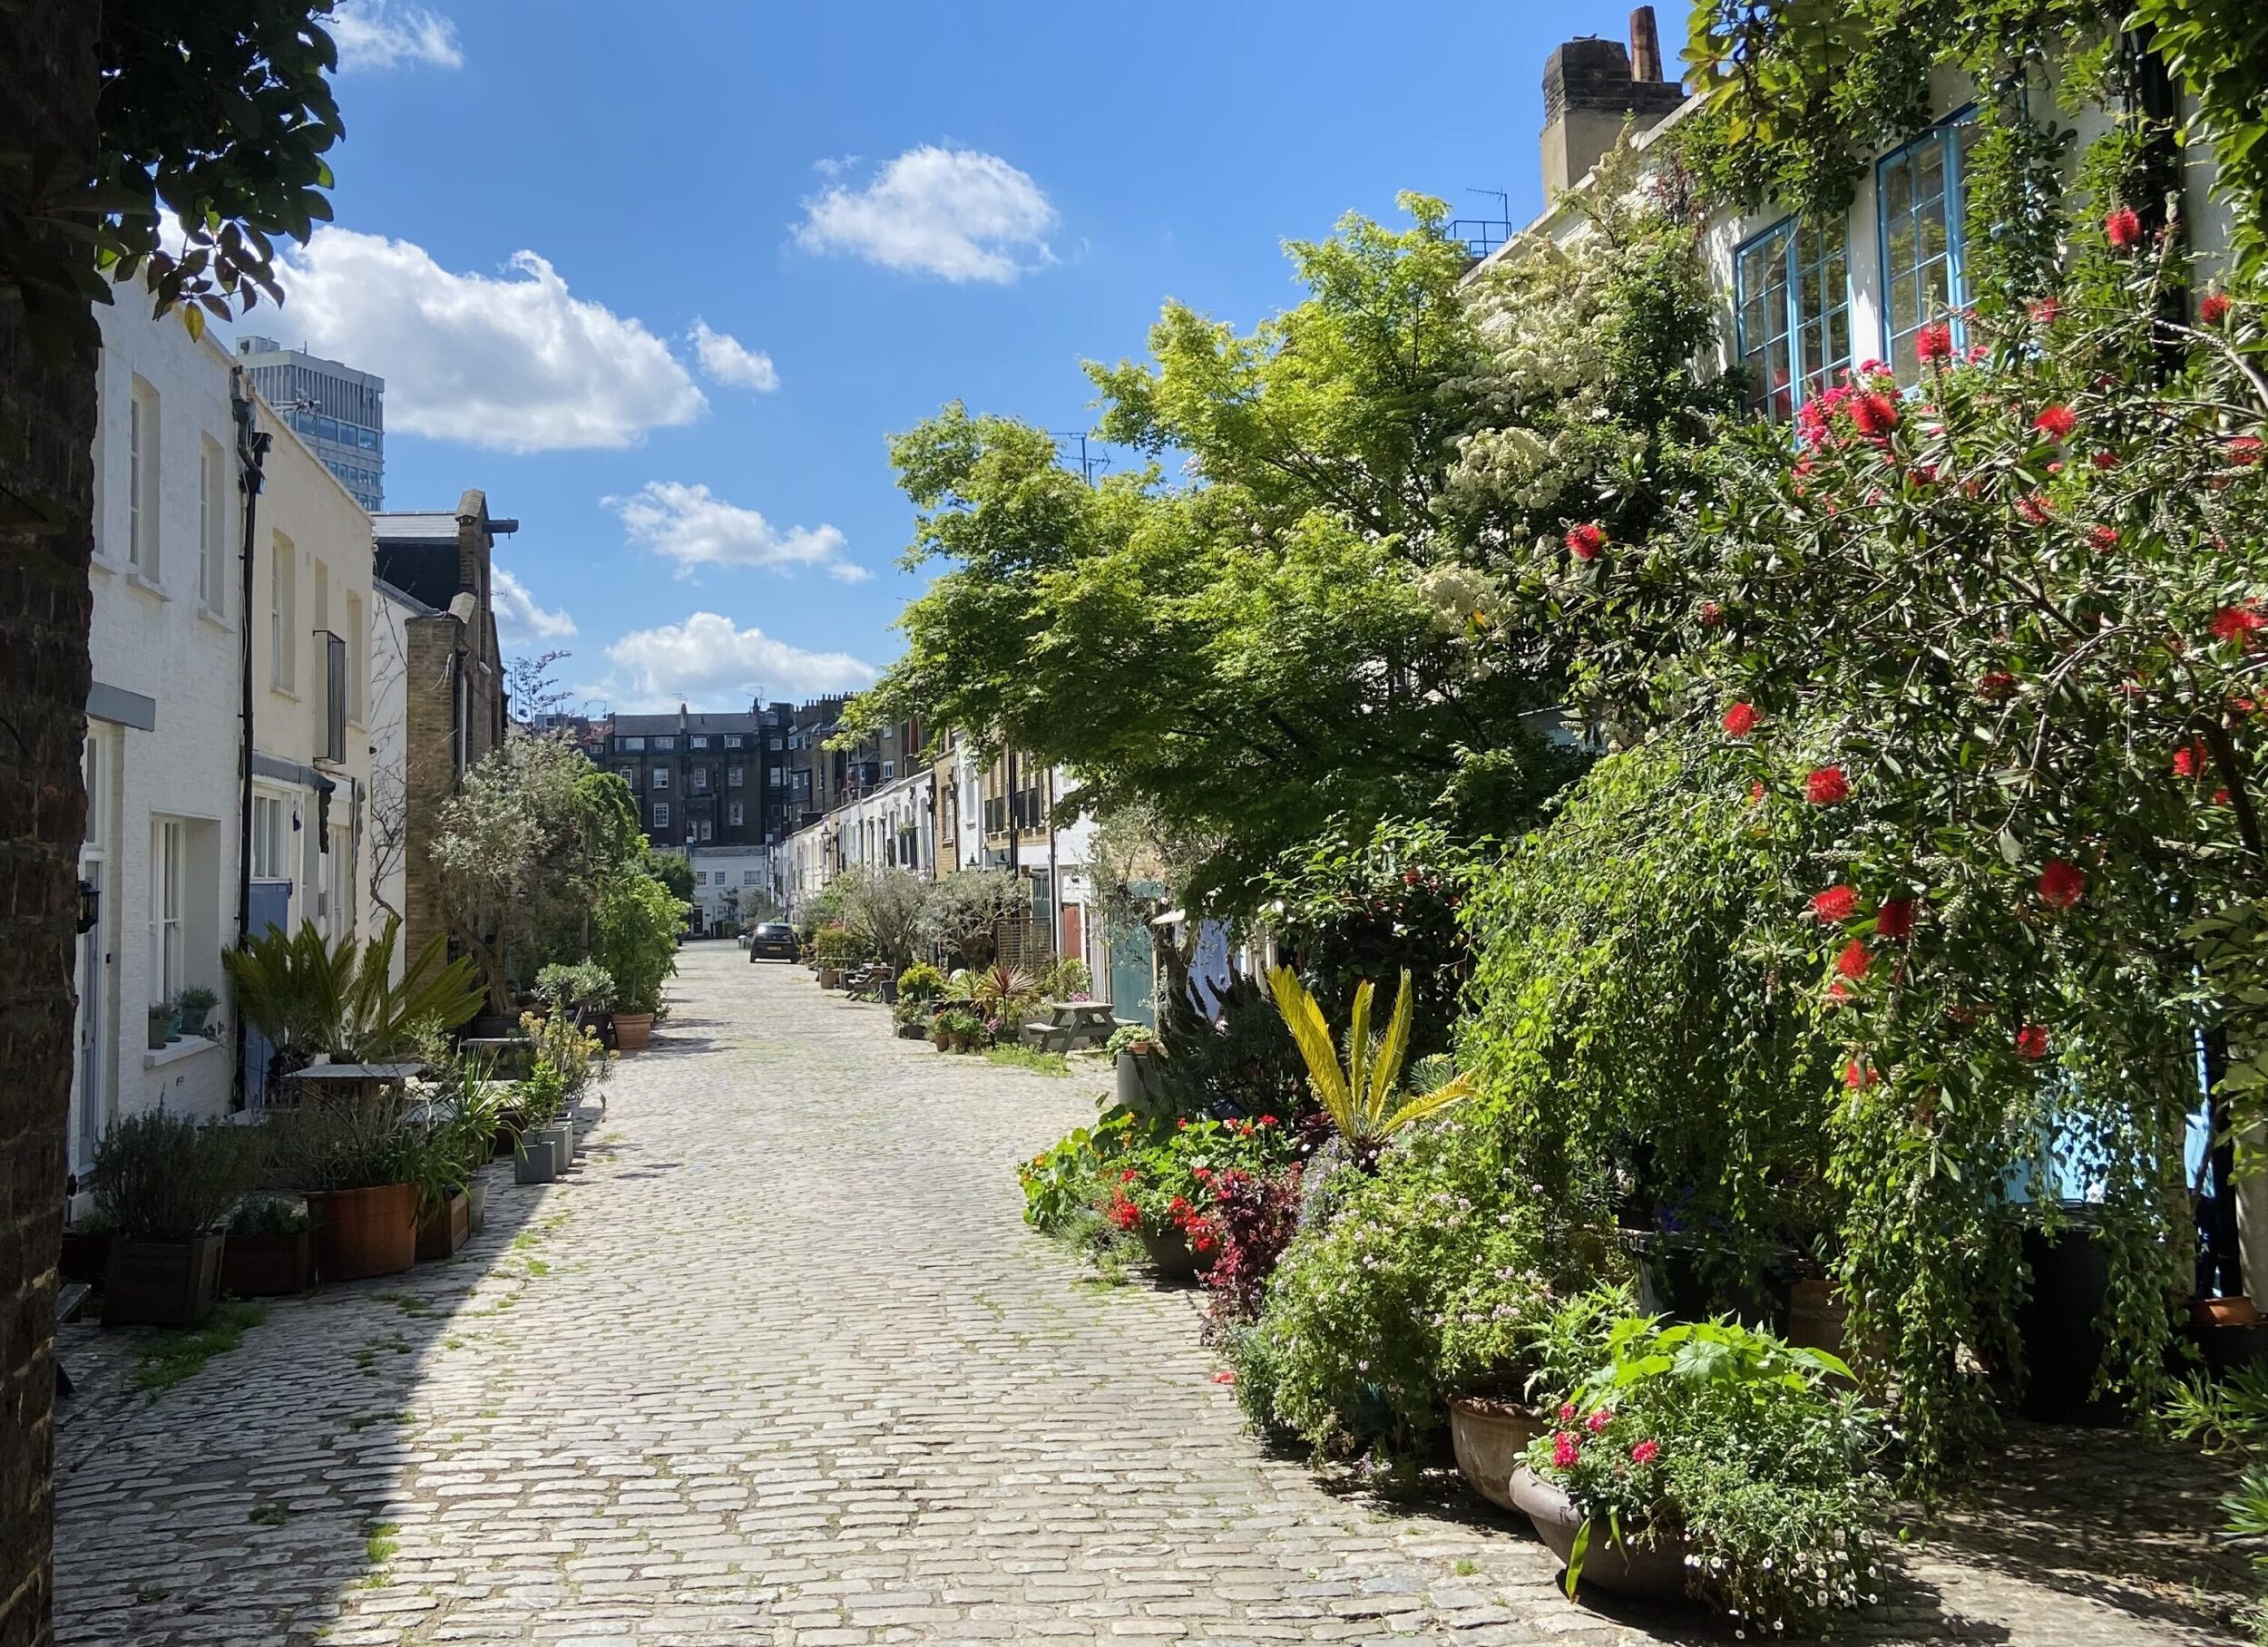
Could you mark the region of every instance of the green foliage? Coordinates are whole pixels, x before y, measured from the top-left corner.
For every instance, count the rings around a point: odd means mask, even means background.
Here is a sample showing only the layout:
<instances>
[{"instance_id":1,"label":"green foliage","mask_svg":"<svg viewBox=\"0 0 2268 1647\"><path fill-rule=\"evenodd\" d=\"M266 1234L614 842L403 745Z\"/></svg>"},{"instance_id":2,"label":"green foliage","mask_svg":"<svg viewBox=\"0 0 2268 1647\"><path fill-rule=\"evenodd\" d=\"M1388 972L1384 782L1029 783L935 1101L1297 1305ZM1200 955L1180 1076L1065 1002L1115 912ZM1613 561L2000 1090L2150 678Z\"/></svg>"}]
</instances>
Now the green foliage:
<instances>
[{"instance_id":1,"label":"green foliage","mask_svg":"<svg viewBox=\"0 0 2268 1647\"><path fill-rule=\"evenodd\" d=\"M230 1214L226 1227L229 1235L239 1236L296 1234L308 1229L310 1221L302 1203L270 1194L245 1197Z\"/></svg>"},{"instance_id":2,"label":"green foliage","mask_svg":"<svg viewBox=\"0 0 2268 1647\"><path fill-rule=\"evenodd\" d=\"M1158 1044L1158 1030L1146 1024L1133 1022L1119 1025L1112 1032L1103 1047L1104 1053L1114 1060L1120 1054L1129 1050L1149 1051Z\"/></svg>"},{"instance_id":3,"label":"green foliage","mask_svg":"<svg viewBox=\"0 0 2268 1647\"><path fill-rule=\"evenodd\" d=\"M863 933L846 925L821 926L814 935L813 947L816 959L822 969L845 969L861 964L873 956L872 945Z\"/></svg>"},{"instance_id":4,"label":"green foliage","mask_svg":"<svg viewBox=\"0 0 2268 1647\"><path fill-rule=\"evenodd\" d=\"M897 988L900 1001L919 1003L937 1000L944 996L946 984L945 977L937 968L925 962L916 962L905 968L897 978Z\"/></svg>"},{"instance_id":5,"label":"green foliage","mask_svg":"<svg viewBox=\"0 0 2268 1647\"><path fill-rule=\"evenodd\" d=\"M589 960L572 964L554 962L541 968L534 979L534 992L558 1013L584 1009L602 1009L611 1005L615 992L614 979L605 968Z\"/></svg>"},{"instance_id":6,"label":"green foliage","mask_svg":"<svg viewBox=\"0 0 2268 1647\"><path fill-rule=\"evenodd\" d=\"M311 920L292 935L274 927L221 955L243 1018L288 1057L327 1052L339 1062L363 1062L392 1057L407 1050L427 1031L453 1029L475 1015L482 1001L475 970L468 959L446 960L446 937L438 933L407 966L398 985L389 979L402 922L393 915L367 944L347 935L328 941Z\"/></svg>"},{"instance_id":7,"label":"green foliage","mask_svg":"<svg viewBox=\"0 0 2268 1647\"><path fill-rule=\"evenodd\" d=\"M98 1145L93 1176L95 1213L115 1234L130 1241L183 1242L218 1228L257 1174L249 1133L224 1124L203 1126L161 1108L127 1116L110 1124Z\"/></svg>"},{"instance_id":8,"label":"green foliage","mask_svg":"<svg viewBox=\"0 0 2268 1647\"><path fill-rule=\"evenodd\" d=\"M2242 267L2256 277L2268 260L2268 16L2248 0L2134 0L2134 18L2149 31L2154 48L2162 55L2172 76L2195 97L2190 130L2212 146L2218 173L2214 192L2234 209L2236 249Z\"/></svg>"},{"instance_id":9,"label":"green foliage","mask_svg":"<svg viewBox=\"0 0 2268 1647\"><path fill-rule=\"evenodd\" d=\"M1207 1018L1190 992L1177 990L1163 997L1158 1045L1164 1055L1157 1067L1162 1096L1171 1113L1301 1116L1312 1109L1300 1053L1271 997L1258 981L1239 973L1219 996L1217 1017Z\"/></svg>"},{"instance_id":10,"label":"green foliage","mask_svg":"<svg viewBox=\"0 0 2268 1647\"><path fill-rule=\"evenodd\" d=\"M911 960L922 937L932 883L903 868L885 868L847 874L837 879L849 883L842 904L846 921L869 942L875 956L894 970L904 967Z\"/></svg>"},{"instance_id":11,"label":"green foliage","mask_svg":"<svg viewBox=\"0 0 2268 1647\"><path fill-rule=\"evenodd\" d=\"M993 1047L987 1052L987 1061L999 1066L1022 1068L1033 1073L1058 1077L1067 1077L1070 1073L1067 1057L1060 1052L1043 1052L1020 1043L1007 1043Z\"/></svg>"},{"instance_id":12,"label":"green foliage","mask_svg":"<svg viewBox=\"0 0 2268 1647\"><path fill-rule=\"evenodd\" d=\"M2208 1452L2236 1452L2249 1460L2235 1489L2221 1501L2224 1531L2232 1541L2249 1544L2257 1581L2268 1585L2268 1555L2258 1542L2268 1535L2268 1466L2261 1457L2268 1449L2268 1369L2256 1362L2242 1366L2226 1379L2215 1382L2201 1373L2175 1387L2161 1414L2171 1435L2199 1443ZM2268 1603L2256 1600L2246 1615L2257 1639L2268 1635Z\"/></svg>"},{"instance_id":13,"label":"green foliage","mask_svg":"<svg viewBox=\"0 0 2268 1647\"><path fill-rule=\"evenodd\" d=\"M658 881L640 872L617 876L604 886L593 912L592 958L604 968L615 983L617 1009L631 1013L651 1013L659 1008L663 982L675 974L678 935L685 919L688 907Z\"/></svg>"},{"instance_id":14,"label":"green foliage","mask_svg":"<svg viewBox=\"0 0 2268 1647\"><path fill-rule=\"evenodd\" d=\"M130 1379L132 1388L156 1395L190 1379L216 1356L239 1349L245 1331L264 1322L268 1312L264 1306L230 1299L218 1302L201 1328L153 1334L142 1343Z\"/></svg>"},{"instance_id":15,"label":"green foliage","mask_svg":"<svg viewBox=\"0 0 2268 1647\"><path fill-rule=\"evenodd\" d=\"M1374 1036L1371 1027L1372 982L1366 979L1356 985L1343 1061L1319 1007L1289 967L1272 970L1268 981L1279 1009L1306 1065L1310 1084L1325 1113L1357 1162L1367 1164L1398 1130L1468 1098L1474 1088L1468 1078L1443 1079L1422 1091L1405 1091L1400 1081L1409 1048L1413 1007L1411 974L1403 970L1393 1010L1383 1032Z\"/></svg>"},{"instance_id":16,"label":"green foliage","mask_svg":"<svg viewBox=\"0 0 2268 1647\"><path fill-rule=\"evenodd\" d=\"M681 902L691 903L694 890L693 872L687 854L679 851L652 849L650 845L639 860L638 870L659 882Z\"/></svg>"},{"instance_id":17,"label":"green foliage","mask_svg":"<svg viewBox=\"0 0 2268 1647\"><path fill-rule=\"evenodd\" d=\"M1129 1125L1126 1142L1104 1177L1096 1208L1115 1229L1159 1236L1177 1229L1188 1235L1199 1260L1211 1257L1211 1234L1198 1227L1214 1207L1215 1180L1232 1170L1264 1176L1279 1171L1300 1153L1296 1133L1273 1116L1236 1121L1183 1119Z\"/></svg>"},{"instance_id":18,"label":"green foliage","mask_svg":"<svg viewBox=\"0 0 2268 1647\"><path fill-rule=\"evenodd\" d=\"M985 965L993 958L995 923L1022 918L1030 908L1030 882L1025 878L1002 870L958 871L945 874L929 886L923 908L921 937L942 946L966 965Z\"/></svg>"},{"instance_id":19,"label":"green foliage","mask_svg":"<svg viewBox=\"0 0 2268 1647\"><path fill-rule=\"evenodd\" d=\"M1833 1613L1873 1600L1877 1519L1884 1494L1871 1467L1883 1438L1874 1415L1826 1381L1849 1370L1833 1358L1722 1321L1661 1327L1651 1318L1631 1317L1615 1324L1601 1364L1565 1398L1558 1431L1533 1443L1527 1462L1541 1479L1561 1486L1587 1519L1567 1575L1570 1593L1579 1576L1582 1553L1611 1535L1639 1544L1688 1538L1698 1559L1688 1569L1689 1591L1728 1610L1753 1629L1807 1632Z\"/></svg>"},{"instance_id":20,"label":"green foliage","mask_svg":"<svg viewBox=\"0 0 2268 1647\"><path fill-rule=\"evenodd\" d=\"M423 1183L429 1162L425 1130L396 1116L391 1104L309 1102L294 1110L275 1112L263 1129L270 1155L272 1182L303 1194Z\"/></svg>"}]
</instances>

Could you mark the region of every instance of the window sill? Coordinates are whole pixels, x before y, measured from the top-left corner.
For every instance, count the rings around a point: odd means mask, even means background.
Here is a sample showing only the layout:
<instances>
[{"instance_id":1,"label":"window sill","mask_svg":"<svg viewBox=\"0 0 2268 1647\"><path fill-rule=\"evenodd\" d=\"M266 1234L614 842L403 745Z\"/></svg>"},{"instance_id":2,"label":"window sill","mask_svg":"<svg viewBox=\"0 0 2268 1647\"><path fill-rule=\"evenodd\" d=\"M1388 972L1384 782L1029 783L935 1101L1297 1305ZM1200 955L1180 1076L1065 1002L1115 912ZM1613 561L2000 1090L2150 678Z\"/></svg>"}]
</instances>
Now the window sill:
<instances>
[{"instance_id":1,"label":"window sill","mask_svg":"<svg viewBox=\"0 0 2268 1647\"><path fill-rule=\"evenodd\" d=\"M126 574L126 581L129 588L141 592L160 602L166 602L171 599L161 584L137 570L129 570Z\"/></svg>"},{"instance_id":2,"label":"window sill","mask_svg":"<svg viewBox=\"0 0 2268 1647\"><path fill-rule=\"evenodd\" d=\"M271 684L270 691L272 695L296 704L300 701L298 694L288 687Z\"/></svg>"},{"instance_id":3,"label":"window sill","mask_svg":"<svg viewBox=\"0 0 2268 1647\"><path fill-rule=\"evenodd\" d=\"M233 628L223 616L208 607L200 606L198 617L200 623L220 634L232 634Z\"/></svg>"},{"instance_id":4,"label":"window sill","mask_svg":"<svg viewBox=\"0 0 2268 1647\"><path fill-rule=\"evenodd\" d=\"M162 1048L145 1050L142 1066L147 1070L161 1067L220 1048L220 1041L207 1038L201 1036L185 1036Z\"/></svg>"},{"instance_id":5,"label":"window sill","mask_svg":"<svg viewBox=\"0 0 2268 1647\"><path fill-rule=\"evenodd\" d=\"M126 570L122 564L99 553L92 553L89 563L91 570L115 576Z\"/></svg>"}]
</instances>

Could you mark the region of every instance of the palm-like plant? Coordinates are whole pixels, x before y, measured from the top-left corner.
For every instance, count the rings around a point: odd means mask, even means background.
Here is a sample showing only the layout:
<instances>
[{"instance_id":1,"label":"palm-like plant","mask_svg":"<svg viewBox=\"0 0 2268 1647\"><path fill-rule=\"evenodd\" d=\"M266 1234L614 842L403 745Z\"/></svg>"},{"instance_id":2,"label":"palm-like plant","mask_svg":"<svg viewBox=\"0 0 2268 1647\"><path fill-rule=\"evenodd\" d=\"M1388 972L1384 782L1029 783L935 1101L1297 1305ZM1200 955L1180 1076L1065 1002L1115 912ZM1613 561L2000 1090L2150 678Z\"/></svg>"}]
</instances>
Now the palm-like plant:
<instances>
[{"instance_id":1,"label":"palm-like plant","mask_svg":"<svg viewBox=\"0 0 2268 1647\"><path fill-rule=\"evenodd\" d=\"M378 935L364 944L349 937L327 941L311 920L291 935L275 928L221 956L243 1017L278 1048L288 1053L326 1051L354 1062L386 1057L408 1049L422 1028L453 1028L475 1014L484 998L474 964L467 958L445 960L445 937L437 934L408 965L399 985L389 979L399 934L400 917L390 917Z\"/></svg>"},{"instance_id":2,"label":"palm-like plant","mask_svg":"<svg viewBox=\"0 0 2268 1647\"><path fill-rule=\"evenodd\" d=\"M1400 1078L1409 1046L1413 1009L1412 975L1403 969L1395 1006L1383 1033L1374 1036L1371 1026L1374 984L1366 979L1357 985L1343 1061L1320 1007L1289 967L1277 967L1268 973L1270 987L1281 1014L1302 1055L1317 1097L1357 1163L1372 1163L1390 1137L1402 1127L1461 1101L1474 1090L1470 1077L1447 1075L1435 1059L1421 1060L1422 1081L1405 1089Z\"/></svg>"}]
</instances>

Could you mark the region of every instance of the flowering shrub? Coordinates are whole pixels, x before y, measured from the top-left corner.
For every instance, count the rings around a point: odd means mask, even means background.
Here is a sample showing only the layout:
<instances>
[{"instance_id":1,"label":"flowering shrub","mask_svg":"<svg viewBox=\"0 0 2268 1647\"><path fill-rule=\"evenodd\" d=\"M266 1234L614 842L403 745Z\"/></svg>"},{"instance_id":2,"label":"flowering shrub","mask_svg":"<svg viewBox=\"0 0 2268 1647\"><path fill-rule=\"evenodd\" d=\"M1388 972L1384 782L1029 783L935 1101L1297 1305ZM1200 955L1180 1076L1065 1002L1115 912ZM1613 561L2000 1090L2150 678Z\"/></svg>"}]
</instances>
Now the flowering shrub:
<instances>
[{"instance_id":1,"label":"flowering shrub","mask_svg":"<svg viewBox=\"0 0 2268 1647\"><path fill-rule=\"evenodd\" d=\"M1133 1117L1121 1114L1104 1120L1092 1128L1079 1127L1017 1169L1025 1198L1024 1219L1029 1225L1053 1235L1066 1233L1083 1215L1089 1215L1106 1198L1105 1176L1135 1142Z\"/></svg>"},{"instance_id":2,"label":"flowering shrub","mask_svg":"<svg viewBox=\"0 0 2268 1647\"><path fill-rule=\"evenodd\" d=\"M1256 1119L1229 1122L1204 1119L1160 1123L1149 1141L1129 1150L1120 1158L1107 1185L1102 1213L1115 1228L1158 1237L1177 1229L1186 1235L1201 1265L1219 1255L1220 1232L1211 1220L1218 1181L1228 1172L1264 1177L1286 1166L1298 1146L1297 1135L1271 1115Z\"/></svg>"},{"instance_id":3,"label":"flowering shrub","mask_svg":"<svg viewBox=\"0 0 2268 1647\"><path fill-rule=\"evenodd\" d=\"M1246 1322L1258 1317L1270 1276L1298 1228L1305 1163L1295 1161L1272 1172L1230 1166L1210 1175L1211 1205L1190 1235L1193 1251L1210 1259L1203 1278L1212 1296L1208 1329L1216 1332L1231 1323Z\"/></svg>"},{"instance_id":4,"label":"flowering shrub","mask_svg":"<svg viewBox=\"0 0 2268 1647\"><path fill-rule=\"evenodd\" d=\"M1883 1491L1870 1467L1882 1438L1873 1414L1826 1381L1847 1369L1833 1358L1722 1321L1660 1328L1652 1318L1628 1317L1612 1328L1604 1360L1556 1407L1557 1426L1532 1444L1527 1462L1541 1479L1562 1488L1588 1523L1567 1576L1572 1591L1585 1551L1615 1535L1642 1545L1687 1540L1688 1591L1773 1633L1815 1627L1823 1616L1873 1599L1876 1524Z\"/></svg>"}]
</instances>

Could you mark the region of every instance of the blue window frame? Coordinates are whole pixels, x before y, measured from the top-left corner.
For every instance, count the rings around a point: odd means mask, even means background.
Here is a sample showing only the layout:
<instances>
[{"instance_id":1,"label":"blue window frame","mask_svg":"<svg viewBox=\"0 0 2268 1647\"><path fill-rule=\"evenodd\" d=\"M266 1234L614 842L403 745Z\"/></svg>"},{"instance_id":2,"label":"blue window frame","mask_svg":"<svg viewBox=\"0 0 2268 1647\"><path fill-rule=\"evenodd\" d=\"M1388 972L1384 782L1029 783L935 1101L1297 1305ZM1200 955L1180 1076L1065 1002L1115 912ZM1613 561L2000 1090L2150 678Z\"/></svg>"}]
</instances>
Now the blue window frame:
<instances>
[{"instance_id":1,"label":"blue window frame","mask_svg":"<svg viewBox=\"0 0 2268 1647\"><path fill-rule=\"evenodd\" d=\"M1840 229L1789 218L1739 246L1735 254L1736 330L1740 359L1748 377L1750 407L1774 420L1784 420L1851 361L1852 342L1847 241Z\"/></svg>"},{"instance_id":2,"label":"blue window frame","mask_svg":"<svg viewBox=\"0 0 2268 1647\"><path fill-rule=\"evenodd\" d=\"M1915 336L1924 325L1950 321L1957 346L1966 346L1966 326L1960 317L1970 300L1965 265L1964 223L1966 161L1978 132L1971 112L1966 110L1878 161L1876 174L1882 267L1884 356L1901 383L1920 380Z\"/></svg>"}]
</instances>

